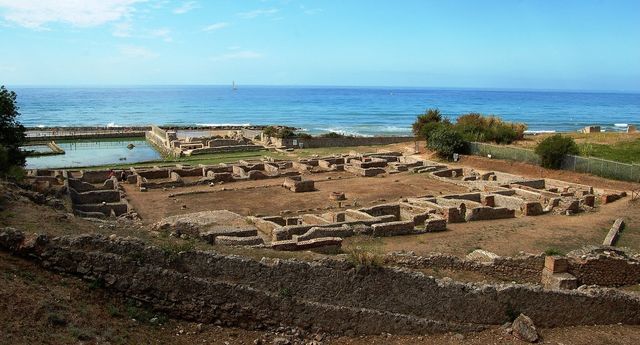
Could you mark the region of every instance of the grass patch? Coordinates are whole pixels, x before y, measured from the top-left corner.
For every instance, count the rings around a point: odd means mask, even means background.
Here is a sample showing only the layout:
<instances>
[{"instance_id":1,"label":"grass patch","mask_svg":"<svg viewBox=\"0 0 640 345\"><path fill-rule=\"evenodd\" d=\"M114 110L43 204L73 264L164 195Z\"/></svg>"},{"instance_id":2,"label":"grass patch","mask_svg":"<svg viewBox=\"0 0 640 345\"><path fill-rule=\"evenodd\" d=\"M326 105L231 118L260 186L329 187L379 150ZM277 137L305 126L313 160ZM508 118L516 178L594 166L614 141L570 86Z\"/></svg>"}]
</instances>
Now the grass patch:
<instances>
[{"instance_id":1,"label":"grass patch","mask_svg":"<svg viewBox=\"0 0 640 345\"><path fill-rule=\"evenodd\" d=\"M554 256L558 255L563 256L565 255L565 253L559 249L551 247L546 249L545 248L544 254L547 256Z\"/></svg>"},{"instance_id":2,"label":"grass patch","mask_svg":"<svg viewBox=\"0 0 640 345\"><path fill-rule=\"evenodd\" d=\"M110 304L107 307L107 311L110 316L114 318L120 318L124 316L124 315L118 306L117 306Z\"/></svg>"},{"instance_id":3,"label":"grass patch","mask_svg":"<svg viewBox=\"0 0 640 345\"><path fill-rule=\"evenodd\" d=\"M581 155L595 157L625 163L640 163L640 138L632 141L625 141L612 144L607 144L585 143L579 145Z\"/></svg>"},{"instance_id":4,"label":"grass patch","mask_svg":"<svg viewBox=\"0 0 640 345\"><path fill-rule=\"evenodd\" d=\"M160 247L171 262L178 258L180 252L191 251L195 249L195 244L190 240L177 240L175 241L169 241L161 244Z\"/></svg>"},{"instance_id":5,"label":"grass patch","mask_svg":"<svg viewBox=\"0 0 640 345\"><path fill-rule=\"evenodd\" d=\"M378 253L374 252L369 249L357 246L351 248L347 250L348 257L351 262L355 265L359 267L379 267L383 266L383 259Z\"/></svg>"}]
</instances>

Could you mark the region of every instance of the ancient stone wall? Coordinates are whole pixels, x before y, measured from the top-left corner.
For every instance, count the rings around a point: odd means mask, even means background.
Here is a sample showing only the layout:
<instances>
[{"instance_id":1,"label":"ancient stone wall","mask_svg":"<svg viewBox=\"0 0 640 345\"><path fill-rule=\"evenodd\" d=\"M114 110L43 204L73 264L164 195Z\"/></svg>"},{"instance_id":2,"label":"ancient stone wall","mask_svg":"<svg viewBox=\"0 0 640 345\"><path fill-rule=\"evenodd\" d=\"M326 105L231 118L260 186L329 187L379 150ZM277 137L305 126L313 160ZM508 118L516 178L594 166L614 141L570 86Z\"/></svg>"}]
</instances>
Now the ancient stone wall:
<instances>
[{"instance_id":1,"label":"ancient stone wall","mask_svg":"<svg viewBox=\"0 0 640 345\"><path fill-rule=\"evenodd\" d=\"M168 252L136 240L90 235L49 239L45 236L27 238L21 233L6 229L0 233L0 248L16 254L35 259L46 268L104 282L105 287L146 303L175 317L202 322L218 322L224 325L249 328L275 326L281 324L351 335L388 333L411 334L478 329L485 326L503 324L519 313L529 315L539 327L625 323L640 324L640 297L614 290L573 291L545 290L532 286L512 284L467 284L431 278L420 273L390 268L358 267L343 261L305 262L290 260L269 260L257 261L236 256L224 256L209 252Z\"/></svg>"},{"instance_id":2,"label":"ancient stone wall","mask_svg":"<svg viewBox=\"0 0 640 345\"><path fill-rule=\"evenodd\" d=\"M527 255L516 257L495 257L490 263L464 259L450 255L436 254L425 256L419 256L407 254L400 254L396 253L384 257L388 264L403 267L415 269L445 269L457 271L462 271L477 272L487 276L506 281L514 281L530 283L538 283L540 280L541 272L544 266L544 256L540 255Z\"/></svg>"},{"instance_id":3,"label":"ancient stone wall","mask_svg":"<svg viewBox=\"0 0 640 345\"><path fill-rule=\"evenodd\" d=\"M73 188L69 188L69 194L74 204L96 204L104 202L109 203L120 202L120 192L117 190L93 190L80 193L76 192Z\"/></svg>"},{"instance_id":4,"label":"ancient stone wall","mask_svg":"<svg viewBox=\"0 0 640 345\"><path fill-rule=\"evenodd\" d=\"M620 258L604 256L592 257L582 260L570 260L568 272L575 276L578 280L580 284L592 285L615 286L634 285L640 283L640 261L636 260L630 260L627 258Z\"/></svg>"},{"instance_id":5,"label":"ancient stone wall","mask_svg":"<svg viewBox=\"0 0 640 345\"><path fill-rule=\"evenodd\" d=\"M333 138L326 138L315 137L311 138L294 138L280 139L272 138L278 146L294 147L293 146L308 148L331 147L367 146L374 145L385 145L397 143L414 141L415 137L355 137ZM298 145L293 145L295 139L297 144Z\"/></svg>"}]
</instances>

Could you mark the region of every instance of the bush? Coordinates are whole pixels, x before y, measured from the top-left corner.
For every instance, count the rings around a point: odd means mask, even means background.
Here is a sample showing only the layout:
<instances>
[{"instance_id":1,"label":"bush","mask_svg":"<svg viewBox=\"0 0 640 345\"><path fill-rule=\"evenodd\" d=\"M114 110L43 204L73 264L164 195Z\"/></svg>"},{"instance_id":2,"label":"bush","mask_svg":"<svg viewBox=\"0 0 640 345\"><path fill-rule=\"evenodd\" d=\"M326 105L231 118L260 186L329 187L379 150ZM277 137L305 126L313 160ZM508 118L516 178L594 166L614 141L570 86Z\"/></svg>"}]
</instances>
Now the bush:
<instances>
[{"instance_id":1,"label":"bush","mask_svg":"<svg viewBox=\"0 0 640 345\"><path fill-rule=\"evenodd\" d=\"M342 138L346 137L346 135L334 132L329 132L327 133L326 133L319 135L319 137L326 138Z\"/></svg>"},{"instance_id":2,"label":"bush","mask_svg":"<svg viewBox=\"0 0 640 345\"><path fill-rule=\"evenodd\" d=\"M432 132L429 140L427 143L427 147L437 153L440 157L447 158L451 157L455 153L461 153L464 149L466 145L462 135L452 128L445 126L441 126L441 127Z\"/></svg>"},{"instance_id":3,"label":"bush","mask_svg":"<svg viewBox=\"0 0 640 345\"><path fill-rule=\"evenodd\" d=\"M272 126L268 126L263 130L263 134L268 137L275 137L278 131L276 127Z\"/></svg>"},{"instance_id":4,"label":"bush","mask_svg":"<svg viewBox=\"0 0 640 345\"><path fill-rule=\"evenodd\" d=\"M427 109L424 114L418 116L412 127L413 134L418 137L426 138L431 131L431 130L435 129L436 124L442 122L442 115L438 109Z\"/></svg>"},{"instance_id":5,"label":"bush","mask_svg":"<svg viewBox=\"0 0 640 345\"><path fill-rule=\"evenodd\" d=\"M522 139L527 126L522 123L515 123L505 122L499 118L493 115L487 116L477 113L471 113L459 116L454 127L467 141L492 142L500 144L509 144L516 140Z\"/></svg>"},{"instance_id":6,"label":"bush","mask_svg":"<svg viewBox=\"0 0 640 345\"><path fill-rule=\"evenodd\" d=\"M361 267L379 267L383 266L383 258L375 252L359 246L348 249L348 257L351 262L356 266Z\"/></svg>"},{"instance_id":7,"label":"bush","mask_svg":"<svg viewBox=\"0 0 640 345\"><path fill-rule=\"evenodd\" d=\"M289 128L284 128L286 127L279 128L272 126L267 126L263 131L264 135L268 136L269 137L273 137L282 139L283 138L288 138L295 137L296 135L294 131Z\"/></svg>"},{"instance_id":8,"label":"bush","mask_svg":"<svg viewBox=\"0 0 640 345\"><path fill-rule=\"evenodd\" d=\"M296 136L297 138L308 139L313 137L310 134L306 133L297 133Z\"/></svg>"},{"instance_id":9,"label":"bush","mask_svg":"<svg viewBox=\"0 0 640 345\"><path fill-rule=\"evenodd\" d=\"M571 137L564 136L557 134L546 138L537 145L534 152L539 155L541 159L541 165L546 168L559 169L561 165L564 155L570 154L575 155L579 154L579 149L576 143Z\"/></svg>"}]
</instances>

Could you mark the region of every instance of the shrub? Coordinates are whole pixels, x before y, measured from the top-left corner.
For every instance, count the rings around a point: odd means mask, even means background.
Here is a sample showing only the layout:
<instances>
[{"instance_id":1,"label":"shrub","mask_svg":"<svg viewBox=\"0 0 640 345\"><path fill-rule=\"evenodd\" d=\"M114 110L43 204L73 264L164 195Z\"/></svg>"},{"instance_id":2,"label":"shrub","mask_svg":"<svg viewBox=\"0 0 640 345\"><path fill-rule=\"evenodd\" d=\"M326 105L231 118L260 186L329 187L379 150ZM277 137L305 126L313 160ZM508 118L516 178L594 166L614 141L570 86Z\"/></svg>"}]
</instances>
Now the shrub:
<instances>
[{"instance_id":1,"label":"shrub","mask_svg":"<svg viewBox=\"0 0 640 345\"><path fill-rule=\"evenodd\" d=\"M464 149L466 144L461 134L452 128L443 126L434 131L431 135L427 145L428 148L434 151L441 157L446 158L451 157L455 153L461 153Z\"/></svg>"},{"instance_id":2,"label":"shrub","mask_svg":"<svg viewBox=\"0 0 640 345\"><path fill-rule=\"evenodd\" d=\"M277 128L273 126L268 126L263 130L263 134L268 137L275 137L277 133Z\"/></svg>"},{"instance_id":3,"label":"shrub","mask_svg":"<svg viewBox=\"0 0 640 345\"><path fill-rule=\"evenodd\" d=\"M522 123L514 123L506 122L497 117L492 115L488 116L484 116L478 113L471 113L459 116L454 126L457 131L463 135L464 139L468 141L493 142L500 144L509 144L516 140L522 139L527 126Z\"/></svg>"},{"instance_id":4,"label":"shrub","mask_svg":"<svg viewBox=\"0 0 640 345\"><path fill-rule=\"evenodd\" d=\"M537 145L534 152L539 155L541 159L541 165L546 168L559 169L561 165L564 155L570 154L575 155L579 154L579 149L576 143L571 137L564 136L557 134L546 138Z\"/></svg>"},{"instance_id":5,"label":"shrub","mask_svg":"<svg viewBox=\"0 0 640 345\"><path fill-rule=\"evenodd\" d=\"M288 128L280 128L277 133L276 136L278 138L288 138L295 137L296 135L294 131Z\"/></svg>"},{"instance_id":6,"label":"shrub","mask_svg":"<svg viewBox=\"0 0 640 345\"><path fill-rule=\"evenodd\" d=\"M518 135L514 129L510 126L502 124L496 127L491 131L491 140L499 144L510 144L518 138Z\"/></svg>"},{"instance_id":7,"label":"shrub","mask_svg":"<svg viewBox=\"0 0 640 345\"><path fill-rule=\"evenodd\" d=\"M442 122L442 115L438 109L427 109L424 114L418 116L412 127L413 134L418 137L426 138L431 130L435 129L435 124Z\"/></svg>"},{"instance_id":8,"label":"shrub","mask_svg":"<svg viewBox=\"0 0 640 345\"><path fill-rule=\"evenodd\" d=\"M289 128L279 128L272 126L266 126L263 131L264 135L268 136L269 137L273 137L282 139L283 138L288 138L295 137L296 135L294 131Z\"/></svg>"},{"instance_id":9,"label":"shrub","mask_svg":"<svg viewBox=\"0 0 640 345\"><path fill-rule=\"evenodd\" d=\"M383 266L383 260L381 256L374 252L362 247L358 246L348 250L349 260L355 265L359 267L379 267Z\"/></svg>"},{"instance_id":10,"label":"shrub","mask_svg":"<svg viewBox=\"0 0 640 345\"><path fill-rule=\"evenodd\" d=\"M301 138L306 139L312 138L312 136L310 134L306 133L297 133L296 136L297 138Z\"/></svg>"},{"instance_id":11,"label":"shrub","mask_svg":"<svg viewBox=\"0 0 640 345\"><path fill-rule=\"evenodd\" d=\"M319 135L319 137L326 138L342 138L347 137L346 135L339 133L333 132L330 132L326 133Z\"/></svg>"},{"instance_id":12,"label":"shrub","mask_svg":"<svg viewBox=\"0 0 640 345\"><path fill-rule=\"evenodd\" d=\"M563 257L564 253L558 249L551 247L552 248L547 248L544 252L545 255L548 256L555 256L559 255Z\"/></svg>"}]
</instances>

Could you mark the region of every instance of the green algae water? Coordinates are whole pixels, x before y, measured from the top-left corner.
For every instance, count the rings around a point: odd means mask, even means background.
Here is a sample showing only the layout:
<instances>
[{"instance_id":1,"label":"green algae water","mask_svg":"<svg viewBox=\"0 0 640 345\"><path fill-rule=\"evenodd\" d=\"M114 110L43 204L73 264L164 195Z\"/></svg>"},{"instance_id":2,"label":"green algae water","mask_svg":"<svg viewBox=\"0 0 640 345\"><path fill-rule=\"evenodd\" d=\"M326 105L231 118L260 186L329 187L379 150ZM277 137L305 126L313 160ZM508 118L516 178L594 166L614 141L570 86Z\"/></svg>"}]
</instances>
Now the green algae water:
<instances>
[{"instance_id":1,"label":"green algae water","mask_svg":"<svg viewBox=\"0 0 640 345\"><path fill-rule=\"evenodd\" d=\"M122 139L94 140L60 141L55 142L66 151L64 155L59 155L35 157L28 157L26 168L33 169L93 166L123 163L134 163L161 159L161 155L143 138L124 138ZM131 150L127 146L130 144L135 145Z\"/></svg>"}]
</instances>

